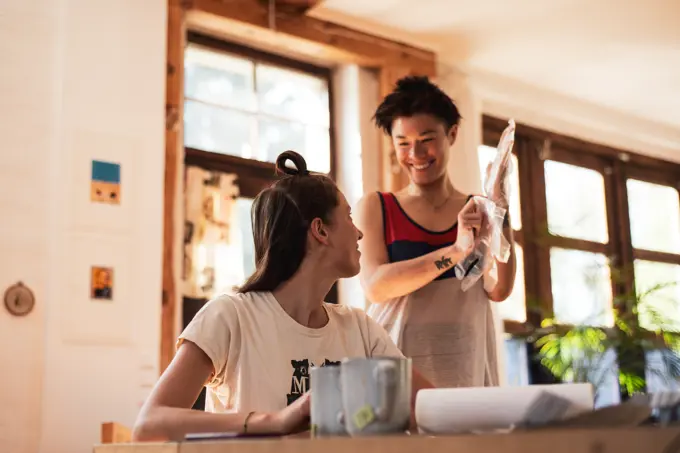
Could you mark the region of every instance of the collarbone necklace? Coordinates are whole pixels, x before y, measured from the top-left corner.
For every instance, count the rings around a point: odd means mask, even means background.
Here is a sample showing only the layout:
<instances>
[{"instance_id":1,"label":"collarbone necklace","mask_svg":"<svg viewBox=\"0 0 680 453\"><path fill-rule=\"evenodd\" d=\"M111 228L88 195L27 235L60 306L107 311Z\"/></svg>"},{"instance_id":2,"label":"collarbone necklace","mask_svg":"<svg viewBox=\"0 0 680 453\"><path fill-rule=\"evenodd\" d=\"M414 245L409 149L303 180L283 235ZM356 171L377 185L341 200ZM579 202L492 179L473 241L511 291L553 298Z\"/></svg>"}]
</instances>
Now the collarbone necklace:
<instances>
[{"instance_id":1,"label":"collarbone necklace","mask_svg":"<svg viewBox=\"0 0 680 453\"><path fill-rule=\"evenodd\" d=\"M434 211L438 211L445 206L448 202L452 195L451 193L445 197L444 200L438 203L434 203L428 199L426 197L425 199L430 206L431 206Z\"/></svg>"},{"instance_id":2,"label":"collarbone necklace","mask_svg":"<svg viewBox=\"0 0 680 453\"><path fill-rule=\"evenodd\" d=\"M443 200L437 203L434 202L422 192L418 193L413 187L409 187L409 191L411 195L418 196L424 199L427 205L428 205L436 212L437 212L447 205L449 201L455 194L455 190L450 190Z\"/></svg>"}]
</instances>

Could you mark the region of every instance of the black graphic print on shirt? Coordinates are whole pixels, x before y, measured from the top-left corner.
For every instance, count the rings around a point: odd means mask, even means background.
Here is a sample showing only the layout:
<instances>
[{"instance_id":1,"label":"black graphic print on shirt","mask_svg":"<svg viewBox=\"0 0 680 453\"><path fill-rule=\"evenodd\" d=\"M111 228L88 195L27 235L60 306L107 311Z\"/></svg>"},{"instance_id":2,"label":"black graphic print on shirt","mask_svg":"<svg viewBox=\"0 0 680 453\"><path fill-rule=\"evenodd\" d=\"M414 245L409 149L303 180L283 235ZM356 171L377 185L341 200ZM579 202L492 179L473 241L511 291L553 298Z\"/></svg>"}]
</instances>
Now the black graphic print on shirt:
<instances>
[{"instance_id":1,"label":"black graphic print on shirt","mask_svg":"<svg viewBox=\"0 0 680 453\"><path fill-rule=\"evenodd\" d=\"M293 370L291 381L290 392L287 396L287 405L290 405L302 395L310 389L309 368L316 366L314 363L310 363L308 359L303 360L291 360L291 363ZM319 366L330 366L339 365L341 361L333 361L327 359Z\"/></svg>"}]
</instances>

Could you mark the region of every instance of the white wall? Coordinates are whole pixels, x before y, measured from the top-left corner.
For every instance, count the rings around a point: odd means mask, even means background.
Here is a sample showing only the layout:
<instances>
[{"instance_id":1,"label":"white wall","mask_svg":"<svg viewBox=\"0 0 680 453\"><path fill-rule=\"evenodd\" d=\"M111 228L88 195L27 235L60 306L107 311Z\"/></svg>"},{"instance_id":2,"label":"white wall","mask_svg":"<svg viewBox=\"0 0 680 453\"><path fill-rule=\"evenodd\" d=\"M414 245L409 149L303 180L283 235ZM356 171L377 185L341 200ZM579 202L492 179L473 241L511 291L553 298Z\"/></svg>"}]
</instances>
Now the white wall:
<instances>
[{"instance_id":1,"label":"white wall","mask_svg":"<svg viewBox=\"0 0 680 453\"><path fill-rule=\"evenodd\" d=\"M523 124L532 126L588 141L671 161L680 162L680 124L673 127L636 117L574 98L538 89L530 84L501 78L488 74L471 74L469 78L480 102L483 113L504 118L514 117L519 125ZM674 92L667 95L673 96Z\"/></svg>"},{"instance_id":2,"label":"white wall","mask_svg":"<svg viewBox=\"0 0 680 453\"><path fill-rule=\"evenodd\" d=\"M362 157L362 177L364 193L373 192L380 190L381 174L380 176L381 166L382 133L374 126L372 118L379 103L380 86L378 73L372 70L360 68L358 80L359 112L359 123L361 139Z\"/></svg>"},{"instance_id":3,"label":"white wall","mask_svg":"<svg viewBox=\"0 0 680 453\"><path fill-rule=\"evenodd\" d=\"M0 130L3 140L0 174L0 207L3 211L0 242L4 256L0 276L1 290L20 279L35 290L37 309L25 318L12 317L0 307L3 375L0 391L0 444L5 452L88 452L99 439L101 422L116 421L131 426L141 403L158 376L161 279L161 244L164 158L164 97L166 4L165 0L30 0L4 0L0 5L0 56ZM122 203L118 206L89 203L89 171L92 158L121 163ZM114 301L106 303L89 300L90 265L114 266Z\"/></svg>"},{"instance_id":4,"label":"white wall","mask_svg":"<svg viewBox=\"0 0 680 453\"><path fill-rule=\"evenodd\" d=\"M2 259L0 263L0 292L20 280L30 287L38 300L35 309L27 318L13 318L0 304L0 360L2 367L0 382L0 443L2 450L20 453L37 451L39 442L45 346L46 299L51 292L50 277L50 232L55 219L47 201L54 183L54 172L50 172L50 157L56 155L57 130L54 123L58 104L53 88L58 67L55 63L55 42L59 32L54 11L40 11L48 2L35 1L32 5L20 5L20 0L5 2L0 7L0 77L0 127L2 162L0 166L0 204L4 220L0 222ZM17 43L10 47L6 43Z\"/></svg>"}]
</instances>

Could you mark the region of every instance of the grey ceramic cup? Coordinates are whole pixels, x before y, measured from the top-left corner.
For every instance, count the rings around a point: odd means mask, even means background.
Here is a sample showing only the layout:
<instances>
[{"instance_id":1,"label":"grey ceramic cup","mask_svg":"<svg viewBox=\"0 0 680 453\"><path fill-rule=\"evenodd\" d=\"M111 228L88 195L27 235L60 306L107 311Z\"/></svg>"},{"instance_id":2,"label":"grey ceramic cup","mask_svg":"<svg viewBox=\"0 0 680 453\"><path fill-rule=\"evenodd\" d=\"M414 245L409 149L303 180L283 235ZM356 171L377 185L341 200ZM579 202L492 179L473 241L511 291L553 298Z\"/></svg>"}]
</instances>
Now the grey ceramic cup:
<instances>
[{"instance_id":1,"label":"grey ceramic cup","mask_svg":"<svg viewBox=\"0 0 680 453\"><path fill-rule=\"evenodd\" d=\"M329 365L321 367L313 367L310 371L310 382L312 394L310 402L311 420L311 433L313 437L336 436L346 436L347 433L345 429L340 380L341 365Z\"/></svg>"},{"instance_id":2,"label":"grey ceramic cup","mask_svg":"<svg viewBox=\"0 0 680 453\"><path fill-rule=\"evenodd\" d=\"M401 433L409 428L411 409L412 370L410 359L405 358L378 357L374 358L359 358L347 359L342 362L340 371L345 427L348 433L352 436Z\"/></svg>"}]
</instances>

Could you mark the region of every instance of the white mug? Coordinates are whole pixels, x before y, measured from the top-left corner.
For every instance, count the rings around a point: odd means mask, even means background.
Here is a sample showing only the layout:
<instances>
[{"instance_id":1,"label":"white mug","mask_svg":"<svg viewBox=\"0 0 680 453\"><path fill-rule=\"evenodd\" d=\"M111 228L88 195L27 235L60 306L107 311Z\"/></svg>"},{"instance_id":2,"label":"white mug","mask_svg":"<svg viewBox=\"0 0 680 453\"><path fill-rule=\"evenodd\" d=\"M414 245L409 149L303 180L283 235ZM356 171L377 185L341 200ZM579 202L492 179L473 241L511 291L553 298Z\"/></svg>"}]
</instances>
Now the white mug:
<instances>
[{"instance_id":1,"label":"white mug","mask_svg":"<svg viewBox=\"0 0 680 453\"><path fill-rule=\"evenodd\" d=\"M342 393L340 381L340 372L341 366L337 365L328 365L321 367L313 367L310 371L310 387L312 392L312 396L310 401L311 421L311 437L340 436L347 435L344 423L344 417L342 401Z\"/></svg>"},{"instance_id":2,"label":"white mug","mask_svg":"<svg viewBox=\"0 0 680 453\"><path fill-rule=\"evenodd\" d=\"M406 358L375 357L371 358L355 358L343 360L340 369L340 377L345 429L352 436L402 433L408 430L411 416L411 399L412 377L411 359Z\"/></svg>"}]
</instances>

